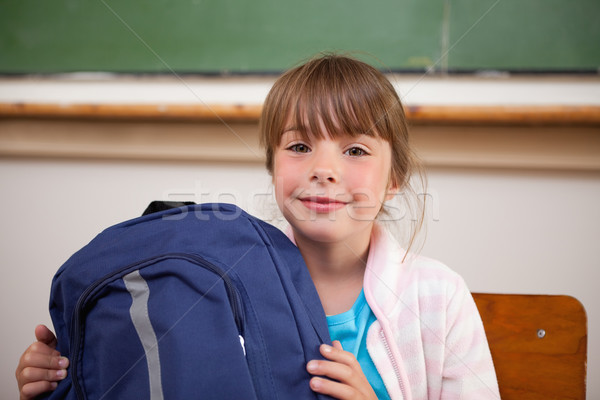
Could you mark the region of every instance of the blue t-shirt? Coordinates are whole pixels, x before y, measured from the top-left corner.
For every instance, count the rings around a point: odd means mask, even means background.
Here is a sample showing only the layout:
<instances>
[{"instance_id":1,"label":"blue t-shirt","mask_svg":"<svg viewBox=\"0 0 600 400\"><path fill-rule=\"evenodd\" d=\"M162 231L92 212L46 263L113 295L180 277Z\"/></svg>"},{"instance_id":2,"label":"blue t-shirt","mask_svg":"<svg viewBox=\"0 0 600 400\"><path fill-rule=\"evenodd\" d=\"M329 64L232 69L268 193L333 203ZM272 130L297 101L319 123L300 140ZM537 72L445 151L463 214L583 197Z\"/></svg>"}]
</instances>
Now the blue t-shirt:
<instances>
[{"instance_id":1,"label":"blue t-shirt","mask_svg":"<svg viewBox=\"0 0 600 400\"><path fill-rule=\"evenodd\" d=\"M331 339L340 341L344 350L352 353L357 359L365 375L379 399L389 400L390 398L382 380L367 350L366 343L367 332L372 323L376 320L375 316L366 301L363 290L361 292L351 309L343 313L331 316L327 316L327 321Z\"/></svg>"}]
</instances>

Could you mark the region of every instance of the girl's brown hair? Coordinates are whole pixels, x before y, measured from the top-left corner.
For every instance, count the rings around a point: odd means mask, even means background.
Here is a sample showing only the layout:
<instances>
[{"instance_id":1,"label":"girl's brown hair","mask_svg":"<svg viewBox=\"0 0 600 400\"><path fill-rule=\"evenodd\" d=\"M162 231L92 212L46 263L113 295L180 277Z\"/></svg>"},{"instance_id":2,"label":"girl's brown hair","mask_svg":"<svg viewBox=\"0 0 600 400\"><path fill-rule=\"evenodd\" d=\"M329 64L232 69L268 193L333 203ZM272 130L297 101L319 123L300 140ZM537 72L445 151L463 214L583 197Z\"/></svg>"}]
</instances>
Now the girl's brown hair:
<instances>
[{"instance_id":1,"label":"girl's brown hair","mask_svg":"<svg viewBox=\"0 0 600 400\"><path fill-rule=\"evenodd\" d=\"M295 129L305 136L314 136L321 138L327 135L334 137L344 134L357 135L363 134L380 137L391 145L392 165L390 175L391 183L401 190L414 192L410 183L412 175L418 175L424 183L420 163L409 145L409 135L405 114L400 100L396 91L388 79L377 69L363 62L349 57L326 53L284 73L274 84L264 102L260 123L261 144L266 148L266 166L269 172L273 174L273 157L275 149L279 146L281 137L288 124L293 121ZM424 206L421 210L411 236L409 248L423 222ZM320 122L325 128L324 132L320 127Z\"/></svg>"}]
</instances>

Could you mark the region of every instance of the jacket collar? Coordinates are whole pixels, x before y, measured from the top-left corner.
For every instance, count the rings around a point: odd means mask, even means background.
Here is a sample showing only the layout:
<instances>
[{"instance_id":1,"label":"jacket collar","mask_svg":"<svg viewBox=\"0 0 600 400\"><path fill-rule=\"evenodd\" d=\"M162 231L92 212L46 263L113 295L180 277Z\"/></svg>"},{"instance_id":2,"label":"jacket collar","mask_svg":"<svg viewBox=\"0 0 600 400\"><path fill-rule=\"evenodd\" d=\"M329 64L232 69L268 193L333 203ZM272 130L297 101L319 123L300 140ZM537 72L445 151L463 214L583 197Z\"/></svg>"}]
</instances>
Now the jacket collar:
<instances>
[{"instance_id":1,"label":"jacket collar","mask_svg":"<svg viewBox=\"0 0 600 400\"><path fill-rule=\"evenodd\" d=\"M409 257L405 260L406 251L400 247L396 240L387 229L377 223L372 232L370 245L363 285L366 299L376 316L379 317L379 313L389 314L394 306L401 300L403 277L404 273L408 267Z\"/></svg>"}]
</instances>

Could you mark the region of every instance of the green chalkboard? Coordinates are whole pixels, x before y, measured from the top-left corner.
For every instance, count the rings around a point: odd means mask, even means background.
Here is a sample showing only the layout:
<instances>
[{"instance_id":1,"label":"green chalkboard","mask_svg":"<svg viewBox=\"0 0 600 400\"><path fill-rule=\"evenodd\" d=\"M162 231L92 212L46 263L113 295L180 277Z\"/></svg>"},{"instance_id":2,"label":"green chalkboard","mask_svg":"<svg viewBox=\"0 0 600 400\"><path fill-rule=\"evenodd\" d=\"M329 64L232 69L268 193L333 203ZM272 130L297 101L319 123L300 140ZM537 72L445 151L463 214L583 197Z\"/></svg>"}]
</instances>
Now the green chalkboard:
<instances>
[{"instance_id":1,"label":"green chalkboard","mask_svg":"<svg viewBox=\"0 0 600 400\"><path fill-rule=\"evenodd\" d=\"M279 72L320 51L350 52L381 68L399 71L471 71L484 69L558 71L597 71L600 64L600 0L362 0L145 0L0 0L0 73L55 73L81 71L99 71L129 73L250 73Z\"/></svg>"},{"instance_id":2,"label":"green chalkboard","mask_svg":"<svg viewBox=\"0 0 600 400\"><path fill-rule=\"evenodd\" d=\"M600 0L453 0L448 2L450 11L448 66L450 70L479 70L484 69L539 71L570 71L585 70L599 72L600 64Z\"/></svg>"}]
</instances>

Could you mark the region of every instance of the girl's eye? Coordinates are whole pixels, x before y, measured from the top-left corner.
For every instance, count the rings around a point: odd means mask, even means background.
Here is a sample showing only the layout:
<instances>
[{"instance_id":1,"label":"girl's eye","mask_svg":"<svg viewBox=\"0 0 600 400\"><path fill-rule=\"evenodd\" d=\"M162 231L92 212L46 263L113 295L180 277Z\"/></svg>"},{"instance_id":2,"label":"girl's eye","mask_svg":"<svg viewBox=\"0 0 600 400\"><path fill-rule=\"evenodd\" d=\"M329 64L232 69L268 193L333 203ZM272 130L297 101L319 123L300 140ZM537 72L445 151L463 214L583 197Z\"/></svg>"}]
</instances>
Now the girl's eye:
<instances>
[{"instance_id":1,"label":"girl's eye","mask_svg":"<svg viewBox=\"0 0 600 400\"><path fill-rule=\"evenodd\" d=\"M309 147L307 145L300 143L299 144L295 144L289 147L288 149L294 152L299 153L306 153L310 151Z\"/></svg>"},{"instance_id":2,"label":"girl's eye","mask_svg":"<svg viewBox=\"0 0 600 400\"><path fill-rule=\"evenodd\" d=\"M346 154L350 156L357 157L367 155L367 152L363 149L359 147L352 147L346 151Z\"/></svg>"}]
</instances>

